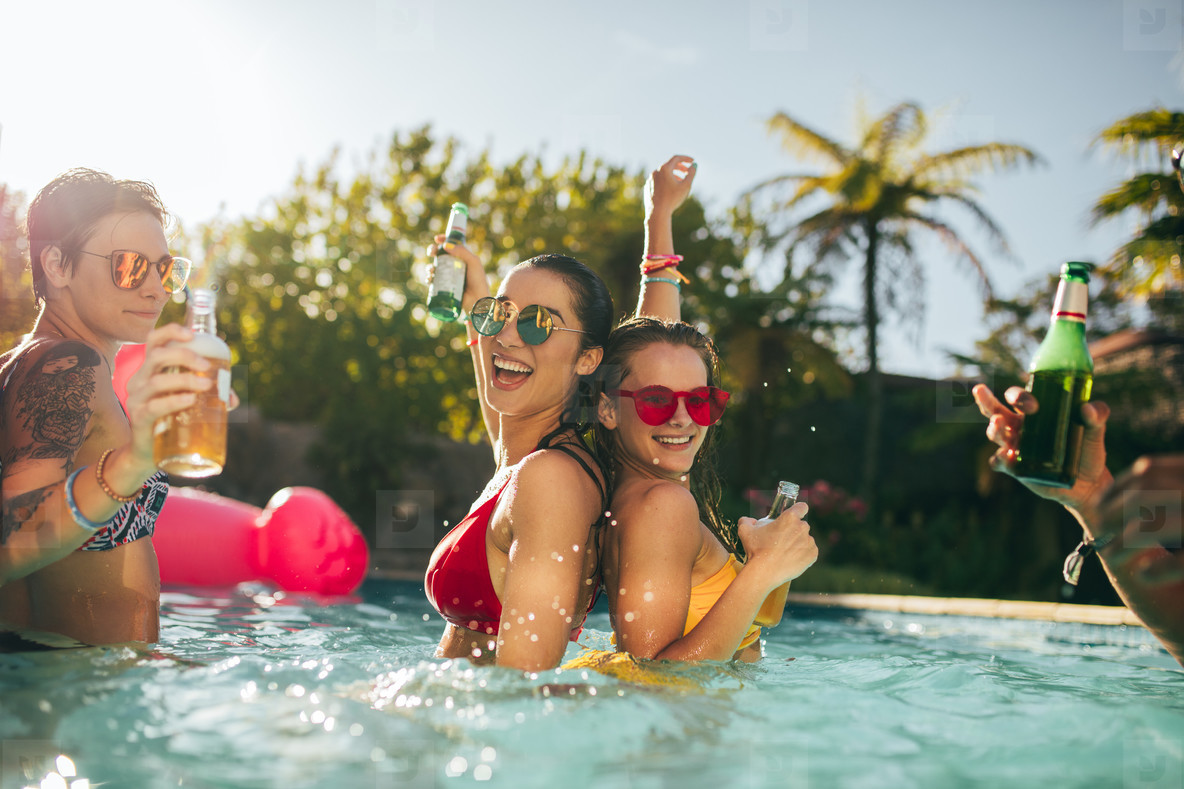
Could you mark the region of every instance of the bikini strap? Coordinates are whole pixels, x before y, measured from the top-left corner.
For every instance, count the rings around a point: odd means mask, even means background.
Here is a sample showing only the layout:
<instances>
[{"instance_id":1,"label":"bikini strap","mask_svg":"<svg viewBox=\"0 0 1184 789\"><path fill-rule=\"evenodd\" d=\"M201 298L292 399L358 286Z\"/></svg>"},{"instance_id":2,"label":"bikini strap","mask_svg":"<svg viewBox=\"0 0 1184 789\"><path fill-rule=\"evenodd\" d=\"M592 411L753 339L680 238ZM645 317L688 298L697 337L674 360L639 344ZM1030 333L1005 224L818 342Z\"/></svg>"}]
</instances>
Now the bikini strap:
<instances>
[{"instance_id":1,"label":"bikini strap","mask_svg":"<svg viewBox=\"0 0 1184 789\"><path fill-rule=\"evenodd\" d=\"M602 506L602 512L607 509L608 505L607 492L604 485L590 466L578 452L566 444L557 444L545 448L559 451L570 457L578 463L594 482L597 486L601 496Z\"/></svg>"}]
</instances>

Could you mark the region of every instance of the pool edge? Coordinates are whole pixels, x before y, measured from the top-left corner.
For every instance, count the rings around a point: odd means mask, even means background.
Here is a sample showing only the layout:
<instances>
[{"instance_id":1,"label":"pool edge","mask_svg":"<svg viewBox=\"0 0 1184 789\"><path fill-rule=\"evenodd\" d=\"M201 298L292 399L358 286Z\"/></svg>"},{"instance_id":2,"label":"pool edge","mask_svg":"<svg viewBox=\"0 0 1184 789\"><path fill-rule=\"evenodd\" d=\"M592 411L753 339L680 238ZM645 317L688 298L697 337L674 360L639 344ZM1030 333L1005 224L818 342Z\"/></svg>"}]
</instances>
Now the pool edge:
<instances>
[{"instance_id":1,"label":"pool edge","mask_svg":"<svg viewBox=\"0 0 1184 789\"><path fill-rule=\"evenodd\" d=\"M1086 605L976 598L950 598L900 595L799 593L789 592L787 603L804 606L872 610L919 614L952 615L1104 625L1123 625L1143 627L1142 621L1125 606Z\"/></svg>"}]
</instances>

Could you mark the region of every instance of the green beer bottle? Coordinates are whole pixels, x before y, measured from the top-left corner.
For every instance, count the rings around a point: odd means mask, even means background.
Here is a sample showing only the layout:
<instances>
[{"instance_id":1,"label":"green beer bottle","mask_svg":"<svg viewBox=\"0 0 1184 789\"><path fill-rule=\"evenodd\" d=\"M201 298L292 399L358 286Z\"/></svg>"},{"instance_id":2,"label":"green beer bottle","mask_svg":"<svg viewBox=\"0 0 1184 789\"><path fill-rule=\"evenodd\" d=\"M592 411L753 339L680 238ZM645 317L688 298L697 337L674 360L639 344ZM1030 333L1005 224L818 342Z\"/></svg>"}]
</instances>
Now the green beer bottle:
<instances>
[{"instance_id":1,"label":"green beer bottle","mask_svg":"<svg viewBox=\"0 0 1184 789\"><path fill-rule=\"evenodd\" d=\"M441 248L437 252L432 264L432 273L427 306L431 316L444 321L455 321L459 318L466 279L466 266L464 262L450 255ZM452 205L446 234L448 243L464 244L468 218L468 209L466 205L458 202Z\"/></svg>"},{"instance_id":2,"label":"green beer bottle","mask_svg":"<svg viewBox=\"0 0 1184 789\"><path fill-rule=\"evenodd\" d=\"M1063 265L1052 315L1051 324L1029 367L1029 379L1026 387L1038 401L1039 411L1024 418L1015 473L1019 479L1048 486L1069 488L1074 484L1079 464L1084 427L1080 407L1089 400L1092 386L1093 364L1085 337L1090 263L1070 262Z\"/></svg>"}]
</instances>

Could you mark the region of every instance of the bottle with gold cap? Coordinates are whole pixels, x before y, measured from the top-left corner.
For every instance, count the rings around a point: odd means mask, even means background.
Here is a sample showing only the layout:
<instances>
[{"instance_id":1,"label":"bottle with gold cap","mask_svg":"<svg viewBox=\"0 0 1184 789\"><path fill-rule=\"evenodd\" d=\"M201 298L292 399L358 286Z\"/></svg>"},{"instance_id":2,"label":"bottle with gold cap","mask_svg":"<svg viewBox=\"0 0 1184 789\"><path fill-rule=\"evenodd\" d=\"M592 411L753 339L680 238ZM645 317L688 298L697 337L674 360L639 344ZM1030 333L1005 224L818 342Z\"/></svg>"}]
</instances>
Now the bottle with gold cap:
<instances>
[{"instance_id":1,"label":"bottle with gold cap","mask_svg":"<svg viewBox=\"0 0 1184 789\"><path fill-rule=\"evenodd\" d=\"M1038 401L1038 412L1025 417L1014 474L1022 480L1048 486L1070 488L1076 480L1084 431L1081 406L1089 400L1092 387L1093 364L1085 337L1090 263L1068 262L1063 267L1052 314L1051 324L1029 367L1029 379L1026 387Z\"/></svg>"}]
</instances>

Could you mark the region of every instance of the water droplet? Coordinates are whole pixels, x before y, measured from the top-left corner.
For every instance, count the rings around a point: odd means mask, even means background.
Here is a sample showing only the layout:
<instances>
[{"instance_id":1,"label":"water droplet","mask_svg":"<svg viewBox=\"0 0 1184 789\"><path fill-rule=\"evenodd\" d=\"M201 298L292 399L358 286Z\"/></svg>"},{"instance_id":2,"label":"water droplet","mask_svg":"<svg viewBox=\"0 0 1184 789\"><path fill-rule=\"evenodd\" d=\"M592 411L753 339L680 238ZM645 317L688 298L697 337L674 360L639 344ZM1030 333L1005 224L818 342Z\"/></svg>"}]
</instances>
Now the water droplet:
<instances>
[{"instance_id":1,"label":"water droplet","mask_svg":"<svg viewBox=\"0 0 1184 789\"><path fill-rule=\"evenodd\" d=\"M816 428L815 426L811 426L810 428L811 432L816 432Z\"/></svg>"},{"instance_id":2,"label":"water droplet","mask_svg":"<svg viewBox=\"0 0 1184 789\"><path fill-rule=\"evenodd\" d=\"M539 638L537 634L531 634L530 639L532 642L536 642L540 639Z\"/></svg>"},{"instance_id":3,"label":"water droplet","mask_svg":"<svg viewBox=\"0 0 1184 789\"><path fill-rule=\"evenodd\" d=\"M626 622L632 622L635 618L635 614L632 612L627 612L624 617Z\"/></svg>"},{"instance_id":4,"label":"water droplet","mask_svg":"<svg viewBox=\"0 0 1184 789\"><path fill-rule=\"evenodd\" d=\"M487 764L482 764L475 767L473 771L473 778L477 781L487 781L491 779L492 775L492 768Z\"/></svg>"},{"instance_id":5,"label":"water droplet","mask_svg":"<svg viewBox=\"0 0 1184 789\"><path fill-rule=\"evenodd\" d=\"M626 589L622 587L622 588L619 589L619 595L623 595L626 593Z\"/></svg>"},{"instance_id":6,"label":"water droplet","mask_svg":"<svg viewBox=\"0 0 1184 789\"><path fill-rule=\"evenodd\" d=\"M63 754L58 756L55 761L55 765L59 774L63 777L76 777L77 774L74 762L67 756Z\"/></svg>"},{"instance_id":7,"label":"water droplet","mask_svg":"<svg viewBox=\"0 0 1184 789\"><path fill-rule=\"evenodd\" d=\"M458 777L464 774L468 768L468 764L465 758L460 756L456 756L448 762L445 768L445 774L449 777Z\"/></svg>"},{"instance_id":8,"label":"water droplet","mask_svg":"<svg viewBox=\"0 0 1184 789\"><path fill-rule=\"evenodd\" d=\"M652 602L654 598L653 592L644 592L643 599L646 602Z\"/></svg>"},{"instance_id":9,"label":"water droplet","mask_svg":"<svg viewBox=\"0 0 1184 789\"><path fill-rule=\"evenodd\" d=\"M481 750L481 760L485 762L493 762L496 758L496 751L493 747L487 746Z\"/></svg>"},{"instance_id":10,"label":"water droplet","mask_svg":"<svg viewBox=\"0 0 1184 789\"><path fill-rule=\"evenodd\" d=\"M364 733L364 728L361 724L355 723L350 726L349 731L349 735L357 737Z\"/></svg>"}]
</instances>

